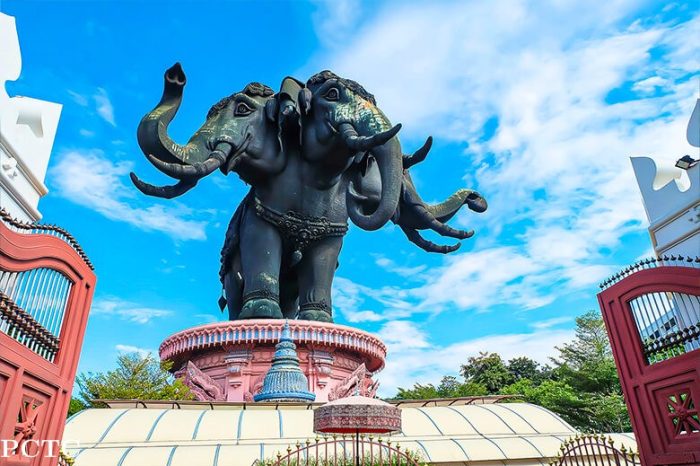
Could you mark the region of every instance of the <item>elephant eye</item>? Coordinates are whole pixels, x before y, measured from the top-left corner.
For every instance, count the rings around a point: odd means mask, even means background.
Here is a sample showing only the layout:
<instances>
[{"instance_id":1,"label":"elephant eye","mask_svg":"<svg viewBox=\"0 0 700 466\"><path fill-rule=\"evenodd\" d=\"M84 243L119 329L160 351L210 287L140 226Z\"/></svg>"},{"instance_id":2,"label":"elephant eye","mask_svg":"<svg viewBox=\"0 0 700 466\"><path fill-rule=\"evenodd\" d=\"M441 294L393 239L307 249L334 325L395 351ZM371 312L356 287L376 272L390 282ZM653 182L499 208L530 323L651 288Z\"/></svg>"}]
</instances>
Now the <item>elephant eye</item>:
<instances>
[{"instance_id":1,"label":"elephant eye","mask_svg":"<svg viewBox=\"0 0 700 466\"><path fill-rule=\"evenodd\" d=\"M241 102L236 105L236 107L234 113L235 116L244 116L248 115L253 112L253 109L249 107L249 106L242 102Z\"/></svg>"},{"instance_id":2,"label":"elephant eye","mask_svg":"<svg viewBox=\"0 0 700 466\"><path fill-rule=\"evenodd\" d=\"M338 101L340 96L338 88L333 87L326 91L326 92L324 96L325 99L331 101Z\"/></svg>"}]
</instances>

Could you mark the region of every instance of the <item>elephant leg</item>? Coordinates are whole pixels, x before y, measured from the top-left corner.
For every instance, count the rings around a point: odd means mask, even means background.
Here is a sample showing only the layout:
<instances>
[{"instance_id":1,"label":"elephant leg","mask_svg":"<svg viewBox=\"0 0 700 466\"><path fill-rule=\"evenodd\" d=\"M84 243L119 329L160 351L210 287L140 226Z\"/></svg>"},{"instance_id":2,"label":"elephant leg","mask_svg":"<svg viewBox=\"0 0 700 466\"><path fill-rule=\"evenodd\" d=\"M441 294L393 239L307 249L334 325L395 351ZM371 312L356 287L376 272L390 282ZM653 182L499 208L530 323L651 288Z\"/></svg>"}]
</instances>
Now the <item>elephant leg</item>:
<instances>
[{"instance_id":1,"label":"elephant leg","mask_svg":"<svg viewBox=\"0 0 700 466\"><path fill-rule=\"evenodd\" d=\"M229 320L237 320L242 306L241 300L242 294L242 280L237 277L238 271L226 273L224 280L224 287L226 298L226 304L228 308L229 316Z\"/></svg>"},{"instance_id":2,"label":"elephant leg","mask_svg":"<svg viewBox=\"0 0 700 466\"><path fill-rule=\"evenodd\" d=\"M343 237L326 237L315 242L304 251L302 260L297 267L299 282L299 300L300 306L299 319L333 322L332 315L331 290L332 282L336 268L337 262L342 245Z\"/></svg>"},{"instance_id":3,"label":"elephant leg","mask_svg":"<svg viewBox=\"0 0 700 466\"><path fill-rule=\"evenodd\" d=\"M296 274L292 273L288 273L281 277L280 290L280 306L284 318L292 320L296 318L299 306L299 288Z\"/></svg>"},{"instance_id":4,"label":"elephant leg","mask_svg":"<svg viewBox=\"0 0 700 466\"><path fill-rule=\"evenodd\" d=\"M423 238L417 230L408 228L401 226L402 230L409 240L427 252L433 252L446 254L455 251L461 247L461 242L451 246L443 245L439 245Z\"/></svg>"},{"instance_id":5,"label":"elephant leg","mask_svg":"<svg viewBox=\"0 0 700 466\"><path fill-rule=\"evenodd\" d=\"M248 209L244 216L240 234L240 246L243 281L243 304L239 317L240 319L263 318L283 318L279 302L279 278L282 250L282 240L276 227L258 217L252 209Z\"/></svg>"}]
</instances>

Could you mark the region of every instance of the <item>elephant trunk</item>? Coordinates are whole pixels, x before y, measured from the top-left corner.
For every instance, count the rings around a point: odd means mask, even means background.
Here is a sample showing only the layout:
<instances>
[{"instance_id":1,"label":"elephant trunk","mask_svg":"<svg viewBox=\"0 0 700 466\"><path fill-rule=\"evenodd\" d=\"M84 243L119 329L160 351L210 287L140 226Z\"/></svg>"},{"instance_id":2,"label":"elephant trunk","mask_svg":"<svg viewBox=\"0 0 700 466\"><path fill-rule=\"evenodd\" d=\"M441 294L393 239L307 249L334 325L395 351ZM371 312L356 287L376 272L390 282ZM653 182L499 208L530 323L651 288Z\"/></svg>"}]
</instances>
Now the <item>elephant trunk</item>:
<instances>
[{"instance_id":1,"label":"elephant trunk","mask_svg":"<svg viewBox=\"0 0 700 466\"><path fill-rule=\"evenodd\" d=\"M350 124L342 124L340 129L349 148L355 147L361 150L369 150L376 159L381 181L382 190L378 205L374 212L367 214L360 199L354 195L355 190L352 181L349 184L346 197L349 218L360 228L371 231L379 229L391 219L397 208L401 189L403 169L402 164L402 150L396 134L400 128L400 124L391 129L368 137L358 136Z\"/></svg>"},{"instance_id":2,"label":"elephant trunk","mask_svg":"<svg viewBox=\"0 0 700 466\"><path fill-rule=\"evenodd\" d=\"M167 134L167 128L177 112L182 101L183 90L186 83L186 76L178 62L165 72L163 93L160 101L157 106L142 119L137 130L137 137L139 145L145 154L166 163L191 164L204 161L209 155L210 151L207 146L207 138L210 132L207 127L207 123L193 136L185 146L176 144Z\"/></svg>"}]
</instances>

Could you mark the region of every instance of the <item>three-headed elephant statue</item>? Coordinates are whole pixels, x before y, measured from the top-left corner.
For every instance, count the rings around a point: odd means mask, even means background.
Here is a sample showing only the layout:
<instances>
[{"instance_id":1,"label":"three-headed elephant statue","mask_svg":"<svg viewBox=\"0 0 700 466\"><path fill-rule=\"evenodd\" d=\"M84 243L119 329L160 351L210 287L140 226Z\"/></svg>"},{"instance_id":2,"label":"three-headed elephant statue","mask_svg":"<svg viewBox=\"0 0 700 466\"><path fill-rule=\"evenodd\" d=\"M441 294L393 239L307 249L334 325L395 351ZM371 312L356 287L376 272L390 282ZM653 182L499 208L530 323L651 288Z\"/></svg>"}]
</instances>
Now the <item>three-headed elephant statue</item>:
<instances>
[{"instance_id":1,"label":"three-headed elephant statue","mask_svg":"<svg viewBox=\"0 0 700 466\"><path fill-rule=\"evenodd\" d=\"M157 106L142 119L138 129L138 143L149 161L162 172L178 180L175 185L159 187L143 182L132 172L131 177L137 188L147 195L168 198L179 196L195 186L200 179L218 169L225 174L236 172L252 188L236 210L228 228L222 252L220 276L224 290L221 307L228 306L230 319L267 318L294 318L332 322L331 287L349 220L364 230L376 230L399 215L412 222L398 224L405 230L424 228L426 216L419 213L414 200L419 199L405 166L406 162L397 134L402 126L393 126L377 105L373 96L357 83L326 71L314 75L305 83L286 77L276 95L267 85L250 83L243 90L223 99L211 108L204 123L185 145L178 145L169 138L167 130L180 105L186 80L181 67L177 64L166 71L163 95ZM449 212L439 218L449 218L455 212Z\"/></svg>"}]
</instances>

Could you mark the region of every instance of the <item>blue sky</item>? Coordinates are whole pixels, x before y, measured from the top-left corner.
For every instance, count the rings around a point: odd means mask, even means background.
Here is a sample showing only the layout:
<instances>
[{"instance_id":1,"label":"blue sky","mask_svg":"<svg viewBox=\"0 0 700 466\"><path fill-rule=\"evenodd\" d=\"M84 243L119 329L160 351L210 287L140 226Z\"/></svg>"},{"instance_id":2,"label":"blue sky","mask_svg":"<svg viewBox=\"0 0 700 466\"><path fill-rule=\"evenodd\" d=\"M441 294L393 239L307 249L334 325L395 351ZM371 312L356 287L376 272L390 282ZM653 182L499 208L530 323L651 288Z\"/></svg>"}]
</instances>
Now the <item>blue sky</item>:
<instances>
[{"instance_id":1,"label":"blue sky","mask_svg":"<svg viewBox=\"0 0 700 466\"><path fill-rule=\"evenodd\" d=\"M61 224L77 237L97 267L98 283L80 364L80 371L110 369L118 352L131 349L155 350L168 334L194 325L223 319L217 308L219 253L227 222L247 189L239 179L216 172L179 200L161 201L141 195L128 182L130 169L152 183L167 181L142 156L134 137L139 120L160 98L163 70L179 60L189 77L183 105L170 130L175 139L183 142L201 124L210 105L254 80L276 87L287 74L303 79L325 68L363 83L392 121L403 123L401 137L406 153L416 149L429 134L436 140L428 160L411 170L420 194L428 201L440 201L462 186L477 189L489 199L489 210L480 216L465 210L452 223L478 232L450 256L431 255L413 246L393 224L371 234L352 227L345 240L334 290L335 321L378 333L390 347L387 367L380 377L383 396L415 381L436 382L479 351L498 351L506 357L526 355L544 362L555 346L572 337L575 316L596 307L597 284L610 273L651 251L643 209L628 156L649 155L670 161L694 150L685 141L685 128L698 93L700 18L696 2L605 1L593 7L588 2L495 0L488 2L197 2L44 2L3 0L0 10L16 17L23 60L21 79L7 85L10 95L26 95L64 104L46 182L51 192L39 203L46 222Z\"/></svg>"}]
</instances>

